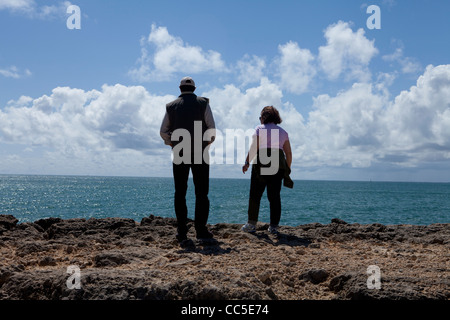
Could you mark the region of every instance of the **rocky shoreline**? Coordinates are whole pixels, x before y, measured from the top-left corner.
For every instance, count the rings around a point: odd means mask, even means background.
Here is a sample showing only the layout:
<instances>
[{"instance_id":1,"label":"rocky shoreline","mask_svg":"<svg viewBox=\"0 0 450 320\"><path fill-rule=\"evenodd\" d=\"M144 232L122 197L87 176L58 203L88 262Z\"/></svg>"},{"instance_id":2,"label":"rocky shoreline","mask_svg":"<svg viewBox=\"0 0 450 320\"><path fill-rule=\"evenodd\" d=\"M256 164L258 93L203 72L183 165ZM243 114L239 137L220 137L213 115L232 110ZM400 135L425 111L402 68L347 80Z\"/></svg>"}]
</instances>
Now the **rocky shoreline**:
<instances>
[{"instance_id":1,"label":"rocky shoreline","mask_svg":"<svg viewBox=\"0 0 450 320\"><path fill-rule=\"evenodd\" d=\"M138 221L121 218L89 219L69 219L49 218L30 223L21 223L13 216L0 215L0 300L186 300L231 300L240 299L263 300L344 300L361 299L392 300L450 300L450 224L414 225L349 224L336 218L328 224L313 223L291 227L280 227L280 234L277 238L266 231L267 225L259 223L256 234L242 233L240 225L222 223L208 226L216 238L211 241L197 241L192 227L188 235L190 239L180 244L175 239L176 219L150 216ZM369 266L378 266L380 273L373 275L368 273ZM376 276L371 285L379 284L380 288L369 289L368 278Z\"/></svg>"}]
</instances>

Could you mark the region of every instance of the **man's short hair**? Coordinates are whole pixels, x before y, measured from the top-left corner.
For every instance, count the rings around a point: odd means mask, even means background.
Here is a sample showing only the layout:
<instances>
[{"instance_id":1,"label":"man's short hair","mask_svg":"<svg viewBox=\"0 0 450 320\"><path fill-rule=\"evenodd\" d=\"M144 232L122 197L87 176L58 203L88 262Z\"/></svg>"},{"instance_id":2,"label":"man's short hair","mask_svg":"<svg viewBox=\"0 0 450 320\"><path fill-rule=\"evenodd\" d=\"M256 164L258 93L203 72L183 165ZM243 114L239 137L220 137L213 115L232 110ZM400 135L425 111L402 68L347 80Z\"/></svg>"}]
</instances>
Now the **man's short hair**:
<instances>
[{"instance_id":1,"label":"man's short hair","mask_svg":"<svg viewBox=\"0 0 450 320\"><path fill-rule=\"evenodd\" d=\"M181 92L194 92L196 88L192 86L184 85L179 87Z\"/></svg>"}]
</instances>

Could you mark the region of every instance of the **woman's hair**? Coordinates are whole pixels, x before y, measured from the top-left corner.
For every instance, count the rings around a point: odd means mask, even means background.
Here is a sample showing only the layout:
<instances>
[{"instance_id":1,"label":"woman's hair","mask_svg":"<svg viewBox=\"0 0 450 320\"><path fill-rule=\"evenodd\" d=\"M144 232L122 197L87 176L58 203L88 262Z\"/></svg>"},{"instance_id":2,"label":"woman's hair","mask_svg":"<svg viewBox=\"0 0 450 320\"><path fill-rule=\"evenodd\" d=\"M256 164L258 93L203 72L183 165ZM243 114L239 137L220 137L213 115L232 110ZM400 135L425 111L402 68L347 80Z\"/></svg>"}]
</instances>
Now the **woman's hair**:
<instances>
[{"instance_id":1,"label":"woman's hair","mask_svg":"<svg viewBox=\"0 0 450 320\"><path fill-rule=\"evenodd\" d=\"M275 124L279 124L283 121L282 120L277 109L275 107L271 106L265 106L261 112L261 117L260 119L262 120L263 124L273 123Z\"/></svg>"}]
</instances>

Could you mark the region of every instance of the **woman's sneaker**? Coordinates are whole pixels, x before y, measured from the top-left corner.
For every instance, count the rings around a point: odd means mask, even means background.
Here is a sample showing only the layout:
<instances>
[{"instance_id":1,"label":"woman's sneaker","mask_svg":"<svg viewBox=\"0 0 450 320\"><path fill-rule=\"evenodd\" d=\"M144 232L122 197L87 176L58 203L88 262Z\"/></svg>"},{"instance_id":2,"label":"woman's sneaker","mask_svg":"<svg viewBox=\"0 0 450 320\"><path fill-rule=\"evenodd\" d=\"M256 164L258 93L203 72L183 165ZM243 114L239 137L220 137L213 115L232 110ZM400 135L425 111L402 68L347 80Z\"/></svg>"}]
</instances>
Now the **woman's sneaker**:
<instances>
[{"instance_id":1,"label":"woman's sneaker","mask_svg":"<svg viewBox=\"0 0 450 320\"><path fill-rule=\"evenodd\" d=\"M280 232L278 232L278 228L279 227L275 226L270 225L268 229L268 233L269 232L273 234L276 235Z\"/></svg>"},{"instance_id":2,"label":"woman's sneaker","mask_svg":"<svg viewBox=\"0 0 450 320\"><path fill-rule=\"evenodd\" d=\"M248 223L247 223L240 229L245 232L252 233L256 232L256 228L255 225Z\"/></svg>"}]
</instances>

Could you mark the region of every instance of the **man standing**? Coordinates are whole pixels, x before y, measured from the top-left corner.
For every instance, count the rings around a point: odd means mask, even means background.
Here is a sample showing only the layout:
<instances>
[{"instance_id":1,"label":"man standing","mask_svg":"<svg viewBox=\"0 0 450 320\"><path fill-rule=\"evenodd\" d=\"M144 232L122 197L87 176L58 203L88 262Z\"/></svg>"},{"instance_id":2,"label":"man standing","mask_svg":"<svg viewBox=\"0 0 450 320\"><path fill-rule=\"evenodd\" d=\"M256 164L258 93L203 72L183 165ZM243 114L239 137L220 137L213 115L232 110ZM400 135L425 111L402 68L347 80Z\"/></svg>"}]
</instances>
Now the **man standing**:
<instances>
[{"instance_id":1,"label":"man standing","mask_svg":"<svg viewBox=\"0 0 450 320\"><path fill-rule=\"evenodd\" d=\"M184 77L180 83L181 96L166 105L166 113L161 126L160 134L166 145L171 145L173 152L173 171L175 190L174 203L178 226L177 238L180 242L187 239L187 220L188 212L186 204L186 196L189 173L191 169L195 190L195 226L197 239L210 239L214 236L209 232L206 226L209 214L209 158L205 159L204 155L208 155L207 147L215 139L215 134L211 134L215 129L215 124L208 98L198 97L194 92L196 88L194 80L189 77ZM205 139L207 130L211 137Z\"/></svg>"}]
</instances>

